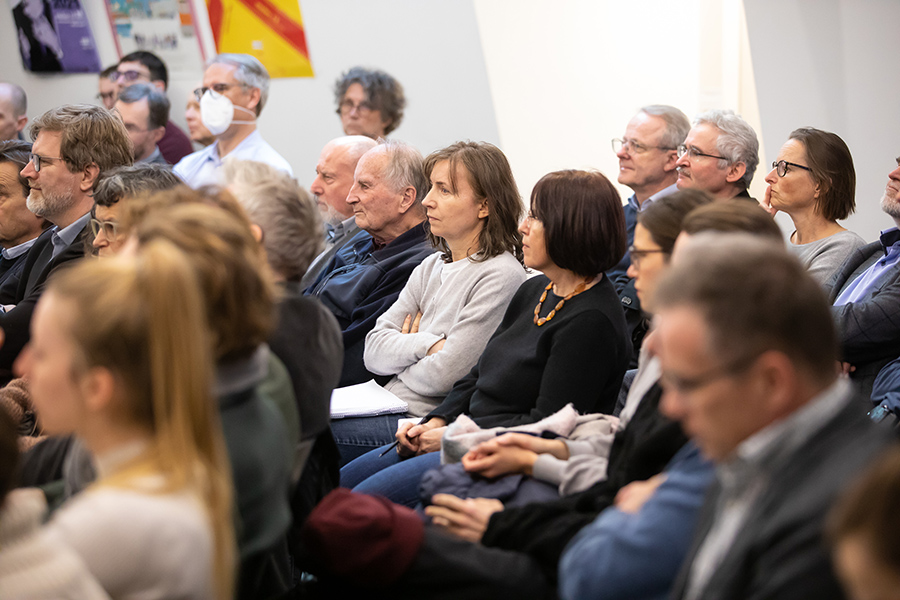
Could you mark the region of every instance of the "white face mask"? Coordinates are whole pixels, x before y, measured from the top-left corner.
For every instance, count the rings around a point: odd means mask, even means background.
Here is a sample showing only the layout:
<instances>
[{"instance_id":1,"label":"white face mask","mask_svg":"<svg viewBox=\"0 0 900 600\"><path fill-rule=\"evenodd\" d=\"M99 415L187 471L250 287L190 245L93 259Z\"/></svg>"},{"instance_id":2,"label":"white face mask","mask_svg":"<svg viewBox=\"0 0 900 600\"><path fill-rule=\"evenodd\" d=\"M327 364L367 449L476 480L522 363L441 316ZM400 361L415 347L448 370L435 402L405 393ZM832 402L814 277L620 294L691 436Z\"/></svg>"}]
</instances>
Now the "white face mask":
<instances>
[{"instance_id":1,"label":"white face mask","mask_svg":"<svg viewBox=\"0 0 900 600\"><path fill-rule=\"evenodd\" d=\"M241 124L255 124L255 113L243 107L233 105L232 101L227 96L217 93L212 90L207 90L200 99L200 110L202 123L208 129L212 135L217 136L225 132L232 123ZM234 109L242 110L253 115L254 120L246 121L233 121Z\"/></svg>"}]
</instances>

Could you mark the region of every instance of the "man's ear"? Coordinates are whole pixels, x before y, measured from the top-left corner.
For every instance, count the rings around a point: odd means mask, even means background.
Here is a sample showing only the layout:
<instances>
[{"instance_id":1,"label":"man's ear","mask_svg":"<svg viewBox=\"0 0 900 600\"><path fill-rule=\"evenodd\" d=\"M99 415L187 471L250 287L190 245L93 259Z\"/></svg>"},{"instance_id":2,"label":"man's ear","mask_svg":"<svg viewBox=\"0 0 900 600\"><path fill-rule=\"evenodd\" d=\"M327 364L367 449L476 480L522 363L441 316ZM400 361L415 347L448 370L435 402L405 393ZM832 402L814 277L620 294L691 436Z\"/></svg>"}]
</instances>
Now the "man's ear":
<instances>
[{"instance_id":1,"label":"man's ear","mask_svg":"<svg viewBox=\"0 0 900 600\"><path fill-rule=\"evenodd\" d=\"M92 162L84 168L81 174L81 179L79 183L79 187L82 192L90 192L93 188L99 176L100 170L97 164Z\"/></svg>"},{"instance_id":2,"label":"man's ear","mask_svg":"<svg viewBox=\"0 0 900 600\"><path fill-rule=\"evenodd\" d=\"M663 167L664 172L671 172L675 170L677 161L678 161L678 156L676 150L668 150L667 153L667 158L665 163Z\"/></svg>"},{"instance_id":3,"label":"man's ear","mask_svg":"<svg viewBox=\"0 0 900 600\"><path fill-rule=\"evenodd\" d=\"M254 87L249 89L250 101L248 104L247 108L255 113L256 113L256 108L260 101L261 97L261 92L259 88Z\"/></svg>"},{"instance_id":4,"label":"man's ear","mask_svg":"<svg viewBox=\"0 0 900 600\"><path fill-rule=\"evenodd\" d=\"M161 80L157 80L155 81L151 81L151 84L156 87L159 91L165 94L167 90L166 89L165 83Z\"/></svg>"},{"instance_id":5,"label":"man's ear","mask_svg":"<svg viewBox=\"0 0 900 600\"><path fill-rule=\"evenodd\" d=\"M166 127L157 127L153 132L154 144L157 144L165 135Z\"/></svg>"},{"instance_id":6,"label":"man's ear","mask_svg":"<svg viewBox=\"0 0 900 600\"><path fill-rule=\"evenodd\" d=\"M417 190L411 186L407 186L402 192L402 198L400 204L400 212L405 213L416 204Z\"/></svg>"},{"instance_id":7,"label":"man's ear","mask_svg":"<svg viewBox=\"0 0 900 600\"><path fill-rule=\"evenodd\" d=\"M746 172L746 164L742 162L737 162L730 165L726 174L726 181L730 183L734 183L738 181L743 177Z\"/></svg>"},{"instance_id":8,"label":"man's ear","mask_svg":"<svg viewBox=\"0 0 900 600\"><path fill-rule=\"evenodd\" d=\"M22 115L17 118L17 131L21 133L24 129L28 121L28 116L26 115Z\"/></svg>"}]
</instances>

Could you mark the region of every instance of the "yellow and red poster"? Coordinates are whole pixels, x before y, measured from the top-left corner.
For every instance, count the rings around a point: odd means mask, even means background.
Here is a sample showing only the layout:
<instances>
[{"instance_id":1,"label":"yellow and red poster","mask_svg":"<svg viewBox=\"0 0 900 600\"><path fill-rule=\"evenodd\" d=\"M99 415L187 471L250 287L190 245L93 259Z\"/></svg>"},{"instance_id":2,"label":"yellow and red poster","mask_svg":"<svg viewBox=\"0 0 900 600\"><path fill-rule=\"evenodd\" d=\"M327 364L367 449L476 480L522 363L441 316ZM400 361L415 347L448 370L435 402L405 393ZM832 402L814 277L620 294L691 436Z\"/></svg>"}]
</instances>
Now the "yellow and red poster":
<instances>
[{"instance_id":1,"label":"yellow and red poster","mask_svg":"<svg viewBox=\"0 0 900 600\"><path fill-rule=\"evenodd\" d=\"M310 59L298 0L206 0L210 22L218 53L243 53L252 55L261 61L273 78L299 77L312 77L314 74Z\"/></svg>"}]
</instances>

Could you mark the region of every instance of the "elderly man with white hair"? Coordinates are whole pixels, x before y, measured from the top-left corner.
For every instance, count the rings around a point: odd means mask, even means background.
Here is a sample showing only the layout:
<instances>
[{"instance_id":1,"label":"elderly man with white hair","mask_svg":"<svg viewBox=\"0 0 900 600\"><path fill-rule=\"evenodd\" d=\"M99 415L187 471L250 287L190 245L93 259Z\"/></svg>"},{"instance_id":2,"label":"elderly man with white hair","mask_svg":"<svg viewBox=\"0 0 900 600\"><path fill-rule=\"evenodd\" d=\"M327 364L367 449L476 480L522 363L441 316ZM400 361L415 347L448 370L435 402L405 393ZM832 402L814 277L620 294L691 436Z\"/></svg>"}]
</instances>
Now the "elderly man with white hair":
<instances>
[{"instance_id":1,"label":"elderly man with white hair","mask_svg":"<svg viewBox=\"0 0 900 600\"><path fill-rule=\"evenodd\" d=\"M716 199L742 198L752 200L747 191L759 162L759 143L756 133L744 119L730 110L711 110L697 116L684 142L677 150L679 158L676 164L678 172L677 185L679 189L695 188L707 192Z\"/></svg>"},{"instance_id":2,"label":"elderly man with white hair","mask_svg":"<svg viewBox=\"0 0 900 600\"><path fill-rule=\"evenodd\" d=\"M186 156L174 166L174 172L189 185L195 188L205 185L221 183L221 169L226 156L242 160L252 160L269 164L278 169L292 175L292 169L288 162L265 141L257 129L257 120L267 100L270 76L264 66L254 57L244 54L219 54L210 61L204 74L202 87L195 90L195 95L200 103L201 121L217 140L210 146Z\"/></svg>"}]
</instances>

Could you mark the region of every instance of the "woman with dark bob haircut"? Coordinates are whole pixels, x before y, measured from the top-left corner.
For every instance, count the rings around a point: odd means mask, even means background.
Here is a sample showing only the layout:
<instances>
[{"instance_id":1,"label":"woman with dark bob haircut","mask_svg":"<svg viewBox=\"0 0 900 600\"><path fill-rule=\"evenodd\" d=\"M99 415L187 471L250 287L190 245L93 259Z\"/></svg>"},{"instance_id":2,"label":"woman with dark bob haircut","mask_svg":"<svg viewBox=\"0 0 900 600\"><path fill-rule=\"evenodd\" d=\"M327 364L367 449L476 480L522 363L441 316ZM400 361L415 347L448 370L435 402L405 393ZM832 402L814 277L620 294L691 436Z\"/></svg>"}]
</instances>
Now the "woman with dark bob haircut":
<instances>
[{"instance_id":1,"label":"woman with dark bob haircut","mask_svg":"<svg viewBox=\"0 0 900 600\"><path fill-rule=\"evenodd\" d=\"M500 321L507 305L527 276L521 261L521 236L516 229L524 210L508 161L500 149L488 143L459 142L429 155L423 163L432 188L422 202L427 212L427 229L432 245L441 250L426 258L411 274L397 301L381 316L366 337L364 356L366 368L375 375L391 377L383 386L408 404L408 413L334 420L332 429L344 463L394 440L400 417L424 417L444 400L456 381L471 370Z\"/></svg>"},{"instance_id":2,"label":"woman with dark bob haircut","mask_svg":"<svg viewBox=\"0 0 900 600\"><path fill-rule=\"evenodd\" d=\"M631 353L623 313L615 289L603 272L621 260L626 244L623 208L617 190L602 174L580 171L565 171L548 174L536 184L531 197L532 210L521 225L525 265L544 273L523 283L511 301L502 320L474 368L454 385L448 396L417 425L397 431L397 451L389 447L376 449L344 467L341 484L363 492L381 494L400 504L414 505L418 500L417 485L425 471L440 464L440 441L446 426L464 413L482 428L519 426L544 419L570 403L581 413L612 412Z\"/></svg>"},{"instance_id":3,"label":"woman with dark bob haircut","mask_svg":"<svg viewBox=\"0 0 900 600\"><path fill-rule=\"evenodd\" d=\"M801 261L815 279L824 285L852 251L866 243L862 238L838 224L838 220L846 219L855 209L855 172L849 148L837 134L811 128L801 128L793 131L788 140L782 147L765 180L769 185L764 204L772 214L780 210L790 215L796 229L791 235L788 247Z\"/></svg>"}]
</instances>

